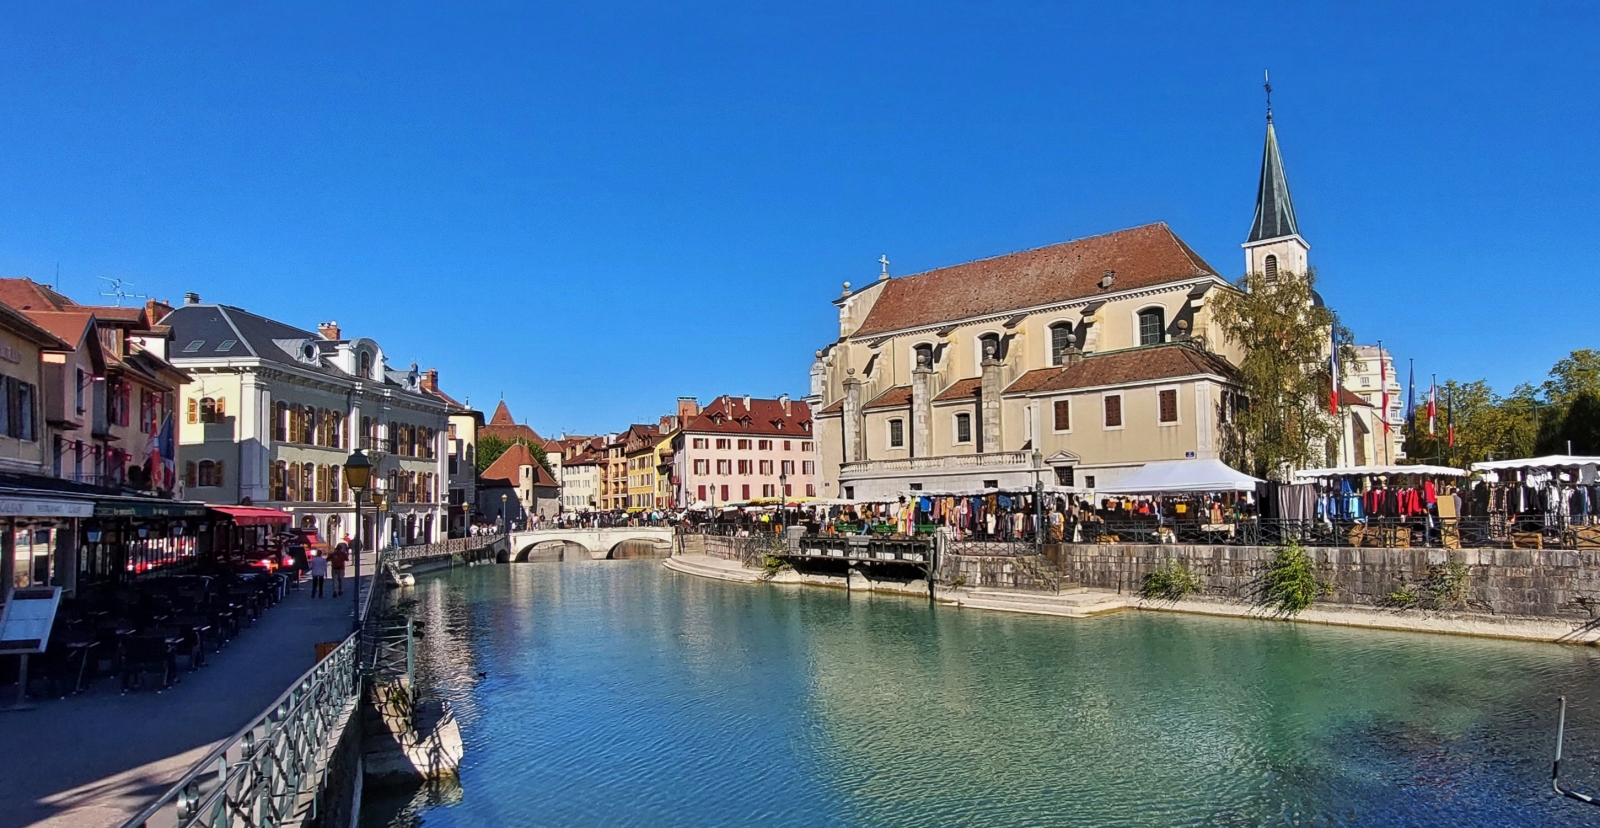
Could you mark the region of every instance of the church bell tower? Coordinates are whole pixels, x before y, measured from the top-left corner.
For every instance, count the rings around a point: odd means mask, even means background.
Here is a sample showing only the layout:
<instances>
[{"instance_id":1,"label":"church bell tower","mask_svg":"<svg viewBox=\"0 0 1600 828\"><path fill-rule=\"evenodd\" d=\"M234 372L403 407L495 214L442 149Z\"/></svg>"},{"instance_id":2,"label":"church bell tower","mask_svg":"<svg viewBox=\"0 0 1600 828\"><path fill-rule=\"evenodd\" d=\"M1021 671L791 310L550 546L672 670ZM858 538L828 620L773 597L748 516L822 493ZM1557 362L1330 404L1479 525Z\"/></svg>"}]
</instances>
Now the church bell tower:
<instances>
[{"instance_id":1,"label":"church bell tower","mask_svg":"<svg viewBox=\"0 0 1600 828\"><path fill-rule=\"evenodd\" d=\"M1309 245L1299 233L1275 132L1270 103L1270 82L1266 86L1267 95L1266 134L1254 219L1247 241L1242 246L1245 252L1247 273L1261 273L1270 280L1280 272L1306 273L1308 264Z\"/></svg>"}]
</instances>

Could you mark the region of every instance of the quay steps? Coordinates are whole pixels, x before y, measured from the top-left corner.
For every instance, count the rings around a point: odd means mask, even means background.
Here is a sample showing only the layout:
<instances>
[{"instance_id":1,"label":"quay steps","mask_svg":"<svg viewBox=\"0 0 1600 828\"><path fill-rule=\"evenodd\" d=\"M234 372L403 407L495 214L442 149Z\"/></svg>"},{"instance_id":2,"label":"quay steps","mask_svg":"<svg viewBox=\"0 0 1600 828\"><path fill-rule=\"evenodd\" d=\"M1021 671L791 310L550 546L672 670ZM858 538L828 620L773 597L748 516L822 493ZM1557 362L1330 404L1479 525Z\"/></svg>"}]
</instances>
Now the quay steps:
<instances>
[{"instance_id":1,"label":"quay steps","mask_svg":"<svg viewBox=\"0 0 1600 828\"><path fill-rule=\"evenodd\" d=\"M1127 596L1104 590L1093 590L1079 586L1064 587L1059 594L1048 592L1025 592L980 588L956 591L946 596L947 600L962 608L1079 618L1085 618L1121 610L1132 606L1134 602Z\"/></svg>"}]
</instances>

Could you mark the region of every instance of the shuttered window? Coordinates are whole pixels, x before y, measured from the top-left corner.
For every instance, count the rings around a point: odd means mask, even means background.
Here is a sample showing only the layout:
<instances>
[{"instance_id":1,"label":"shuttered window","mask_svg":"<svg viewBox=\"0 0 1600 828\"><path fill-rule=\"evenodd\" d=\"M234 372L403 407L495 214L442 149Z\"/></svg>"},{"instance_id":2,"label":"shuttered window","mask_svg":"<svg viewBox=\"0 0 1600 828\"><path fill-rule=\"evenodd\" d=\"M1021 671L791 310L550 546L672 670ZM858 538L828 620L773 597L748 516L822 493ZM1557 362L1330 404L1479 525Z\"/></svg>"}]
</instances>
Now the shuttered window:
<instances>
[{"instance_id":1,"label":"shuttered window","mask_svg":"<svg viewBox=\"0 0 1600 828\"><path fill-rule=\"evenodd\" d=\"M1106 428L1119 428L1123 426L1121 399L1121 395L1109 395L1104 398L1104 423Z\"/></svg>"},{"instance_id":2,"label":"shuttered window","mask_svg":"<svg viewBox=\"0 0 1600 828\"><path fill-rule=\"evenodd\" d=\"M1159 422L1165 424L1177 423L1178 419L1178 393L1176 389L1165 389L1158 392L1159 408Z\"/></svg>"},{"instance_id":3,"label":"shuttered window","mask_svg":"<svg viewBox=\"0 0 1600 828\"><path fill-rule=\"evenodd\" d=\"M1056 400L1053 404L1053 429L1057 431L1066 431L1071 429L1070 400Z\"/></svg>"}]
</instances>

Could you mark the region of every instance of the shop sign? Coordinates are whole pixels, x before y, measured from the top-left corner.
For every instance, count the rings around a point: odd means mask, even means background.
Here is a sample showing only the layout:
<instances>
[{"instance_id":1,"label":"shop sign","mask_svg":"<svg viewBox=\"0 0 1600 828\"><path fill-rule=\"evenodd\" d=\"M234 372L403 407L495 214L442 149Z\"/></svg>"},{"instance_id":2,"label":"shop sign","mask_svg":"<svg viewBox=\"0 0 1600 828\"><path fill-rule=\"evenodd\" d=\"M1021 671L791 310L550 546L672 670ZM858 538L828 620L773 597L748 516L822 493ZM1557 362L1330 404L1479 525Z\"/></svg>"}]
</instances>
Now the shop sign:
<instances>
[{"instance_id":1,"label":"shop sign","mask_svg":"<svg viewBox=\"0 0 1600 828\"><path fill-rule=\"evenodd\" d=\"M28 499L0 497L0 515L24 517L91 517L95 511L95 504L84 501Z\"/></svg>"}]
</instances>

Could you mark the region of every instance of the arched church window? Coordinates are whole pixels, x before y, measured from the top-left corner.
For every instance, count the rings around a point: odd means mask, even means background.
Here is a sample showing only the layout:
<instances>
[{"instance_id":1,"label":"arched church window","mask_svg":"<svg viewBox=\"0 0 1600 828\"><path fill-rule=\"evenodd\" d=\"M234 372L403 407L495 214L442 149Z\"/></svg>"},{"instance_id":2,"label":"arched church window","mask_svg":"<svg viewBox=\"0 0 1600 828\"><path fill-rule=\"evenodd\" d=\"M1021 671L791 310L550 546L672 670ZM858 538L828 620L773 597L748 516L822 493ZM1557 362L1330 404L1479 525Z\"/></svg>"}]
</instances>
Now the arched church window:
<instances>
[{"instance_id":1,"label":"arched church window","mask_svg":"<svg viewBox=\"0 0 1600 828\"><path fill-rule=\"evenodd\" d=\"M1268 282L1275 282L1278 277L1278 263L1276 255L1269 255L1265 257L1263 269L1263 275Z\"/></svg>"},{"instance_id":2,"label":"arched church window","mask_svg":"<svg viewBox=\"0 0 1600 828\"><path fill-rule=\"evenodd\" d=\"M1139 345L1145 345L1161 344L1164 340L1164 313L1159 307L1142 311L1138 314L1139 330Z\"/></svg>"},{"instance_id":3,"label":"arched church window","mask_svg":"<svg viewBox=\"0 0 1600 828\"><path fill-rule=\"evenodd\" d=\"M1065 354L1075 343L1072 323L1064 322L1051 326L1050 331L1051 365L1062 365L1065 360Z\"/></svg>"}]
</instances>

